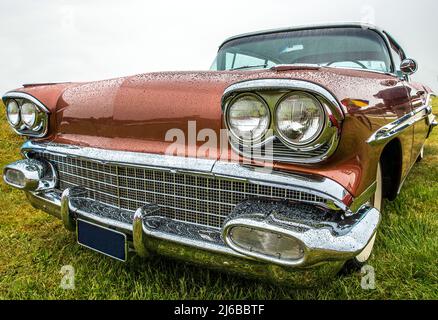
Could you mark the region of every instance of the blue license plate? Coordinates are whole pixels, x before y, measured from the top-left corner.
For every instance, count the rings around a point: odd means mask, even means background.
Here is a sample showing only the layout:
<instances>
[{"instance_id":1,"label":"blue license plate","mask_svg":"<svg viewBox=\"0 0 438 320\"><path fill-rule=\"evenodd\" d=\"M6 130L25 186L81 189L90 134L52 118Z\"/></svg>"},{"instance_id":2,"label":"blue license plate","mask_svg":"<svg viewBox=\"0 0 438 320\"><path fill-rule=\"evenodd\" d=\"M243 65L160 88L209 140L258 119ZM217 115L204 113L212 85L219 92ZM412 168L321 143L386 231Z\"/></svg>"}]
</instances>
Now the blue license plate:
<instances>
[{"instance_id":1,"label":"blue license plate","mask_svg":"<svg viewBox=\"0 0 438 320\"><path fill-rule=\"evenodd\" d=\"M79 244L93 250L116 259L122 261L126 261L127 257L127 245L126 234L107 228L94 224L77 218L77 240Z\"/></svg>"}]
</instances>

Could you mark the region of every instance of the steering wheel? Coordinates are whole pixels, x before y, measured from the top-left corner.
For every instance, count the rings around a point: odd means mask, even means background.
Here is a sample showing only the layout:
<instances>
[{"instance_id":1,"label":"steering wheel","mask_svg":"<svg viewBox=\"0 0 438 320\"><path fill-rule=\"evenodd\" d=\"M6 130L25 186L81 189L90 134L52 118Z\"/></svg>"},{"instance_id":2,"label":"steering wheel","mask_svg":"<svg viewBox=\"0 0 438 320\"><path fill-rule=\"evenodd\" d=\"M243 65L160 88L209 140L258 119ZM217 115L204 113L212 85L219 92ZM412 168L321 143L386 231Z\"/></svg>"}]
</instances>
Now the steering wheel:
<instances>
[{"instance_id":1,"label":"steering wheel","mask_svg":"<svg viewBox=\"0 0 438 320\"><path fill-rule=\"evenodd\" d=\"M358 61L354 60L341 60L339 61L333 61L327 64L326 66L329 66L335 63L340 62L351 62L358 65L362 68L364 69L368 69L364 64Z\"/></svg>"}]
</instances>

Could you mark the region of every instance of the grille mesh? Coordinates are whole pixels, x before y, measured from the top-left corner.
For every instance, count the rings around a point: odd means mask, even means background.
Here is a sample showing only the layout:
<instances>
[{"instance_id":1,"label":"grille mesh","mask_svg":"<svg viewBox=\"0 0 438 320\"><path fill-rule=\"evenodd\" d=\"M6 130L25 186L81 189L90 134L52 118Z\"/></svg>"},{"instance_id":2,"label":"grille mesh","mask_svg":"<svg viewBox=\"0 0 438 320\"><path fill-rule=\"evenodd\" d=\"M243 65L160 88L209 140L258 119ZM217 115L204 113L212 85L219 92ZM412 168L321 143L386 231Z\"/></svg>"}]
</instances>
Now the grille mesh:
<instances>
[{"instance_id":1,"label":"grille mesh","mask_svg":"<svg viewBox=\"0 0 438 320\"><path fill-rule=\"evenodd\" d=\"M285 145L279 140L275 139L272 144L259 148L251 148L247 147L245 148L235 140L231 139L230 141L233 146L240 151L240 153L244 155L248 158L257 157L270 161L294 161L291 159L310 159L320 157L327 153L330 147L330 144L326 144L315 150L311 151L293 151Z\"/></svg>"},{"instance_id":2,"label":"grille mesh","mask_svg":"<svg viewBox=\"0 0 438 320\"><path fill-rule=\"evenodd\" d=\"M51 162L58 171L60 191L75 186L80 186L88 189L90 198L105 204L129 211L134 211L146 203L154 203L162 208L160 214L173 219L217 228L221 227L225 219L237 204L247 199L254 198L287 199L318 203L324 203L325 199L308 193L276 187L261 185L240 181L199 175L180 173L174 173L146 168L127 167L118 165L106 164L64 156L49 154L41 154L38 156Z\"/></svg>"}]
</instances>

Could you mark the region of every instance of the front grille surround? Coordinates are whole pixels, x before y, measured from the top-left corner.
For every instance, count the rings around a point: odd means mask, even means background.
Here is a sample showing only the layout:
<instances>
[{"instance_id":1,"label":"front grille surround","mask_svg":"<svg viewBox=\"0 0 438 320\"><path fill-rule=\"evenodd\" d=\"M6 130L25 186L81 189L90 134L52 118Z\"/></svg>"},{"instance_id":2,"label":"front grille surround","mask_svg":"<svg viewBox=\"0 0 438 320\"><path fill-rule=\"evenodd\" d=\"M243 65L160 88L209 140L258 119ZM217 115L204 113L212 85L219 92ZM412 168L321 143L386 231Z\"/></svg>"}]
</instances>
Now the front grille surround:
<instances>
[{"instance_id":1,"label":"front grille surround","mask_svg":"<svg viewBox=\"0 0 438 320\"><path fill-rule=\"evenodd\" d=\"M270 142L261 146L251 147L244 146L234 139L230 139L230 143L233 149L239 154L249 159L260 159L264 161L294 162L303 162L307 161L311 162L316 159L323 159L333 146L329 142L312 151L293 151L277 138Z\"/></svg>"},{"instance_id":2,"label":"front grille surround","mask_svg":"<svg viewBox=\"0 0 438 320\"><path fill-rule=\"evenodd\" d=\"M78 186L87 189L89 198L107 205L134 213L137 209L147 203L153 203L161 207L160 215L176 220L219 229L237 204L249 199L257 198L264 199L284 199L325 205L327 200L319 196L306 192L290 189L284 186L273 186L268 183L256 183L235 179L224 178L201 174L176 172L156 168L136 167L117 164L106 164L90 159L82 159L70 156L47 153L36 153L35 157L46 160L53 164L58 174L59 181L58 185L59 191Z\"/></svg>"}]
</instances>

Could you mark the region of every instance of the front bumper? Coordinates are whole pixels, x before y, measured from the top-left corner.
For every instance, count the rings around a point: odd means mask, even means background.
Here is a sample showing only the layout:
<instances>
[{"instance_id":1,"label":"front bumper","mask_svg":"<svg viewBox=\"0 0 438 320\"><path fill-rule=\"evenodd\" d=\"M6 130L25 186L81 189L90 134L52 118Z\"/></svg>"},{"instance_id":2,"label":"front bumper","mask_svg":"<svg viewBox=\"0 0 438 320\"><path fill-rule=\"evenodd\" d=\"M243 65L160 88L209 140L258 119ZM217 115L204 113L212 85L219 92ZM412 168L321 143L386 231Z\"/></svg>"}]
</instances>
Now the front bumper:
<instances>
[{"instance_id":1,"label":"front bumper","mask_svg":"<svg viewBox=\"0 0 438 320\"><path fill-rule=\"evenodd\" d=\"M78 218L125 233L128 239L130 250L144 257L151 257L157 254L179 259L212 268L271 280L303 285L314 282L318 279L331 277L339 271L345 261L355 256L362 251L376 232L380 219L380 213L375 209L364 204L355 212L351 212L348 207L338 208L342 206L339 187L330 195L331 188L327 188L322 191L339 206L335 208L325 207L304 202L264 201L261 206L257 199L251 199L242 206L238 206L225 222L221 229L184 222L161 216L158 207L153 204L147 204L138 208L135 213L90 199L85 189L80 187L69 188L62 191L52 188L56 181L56 171L49 174L41 174L41 179L50 182L47 189L24 190L32 205L62 219L64 226L71 231L76 230L76 222ZM229 231L232 226L242 226L296 240L300 245L303 255L296 259L284 259L280 256L261 254L251 250L242 250L230 240ZM272 181L286 178L292 184L303 185L290 176L272 174ZM313 184L321 186L321 180L307 177L304 185L309 191ZM248 176L250 172L242 167L232 171ZM48 171L57 169L50 165Z\"/></svg>"},{"instance_id":2,"label":"front bumper","mask_svg":"<svg viewBox=\"0 0 438 320\"><path fill-rule=\"evenodd\" d=\"M312 241L319 242L319 248L309 248L318 254L317 258L300 266L289 266L278 263L271 263L246 256L237 252L229 247L222 241L220 231L198 227L164 218L153 218L149 220L143 212L138 211L131 221L127 213L114 208L98 204L91 200L75 196L71 191L68 195L64 191L64 198L58 193L53 191L42 194L34 194L30 192L26 192L29 201L35 208L43 210L63 220L65 227L71 230L71 225L67 221L73 222L78 218L126 233L130 242L130 250L144 257L152 257L157 254L222 271L237 273L245 276L298 285L309 285L316 282L333 277L341 268L345 261L358 254L375 232L379 223L380 215L375 208L363 207L350 224L346 223L335 230L313 228L302 233L302 237L310 237ZM354 239L362 236L362 240ZM61 207L64 201L64 209Z\"/></svg>"}]
</instances>

